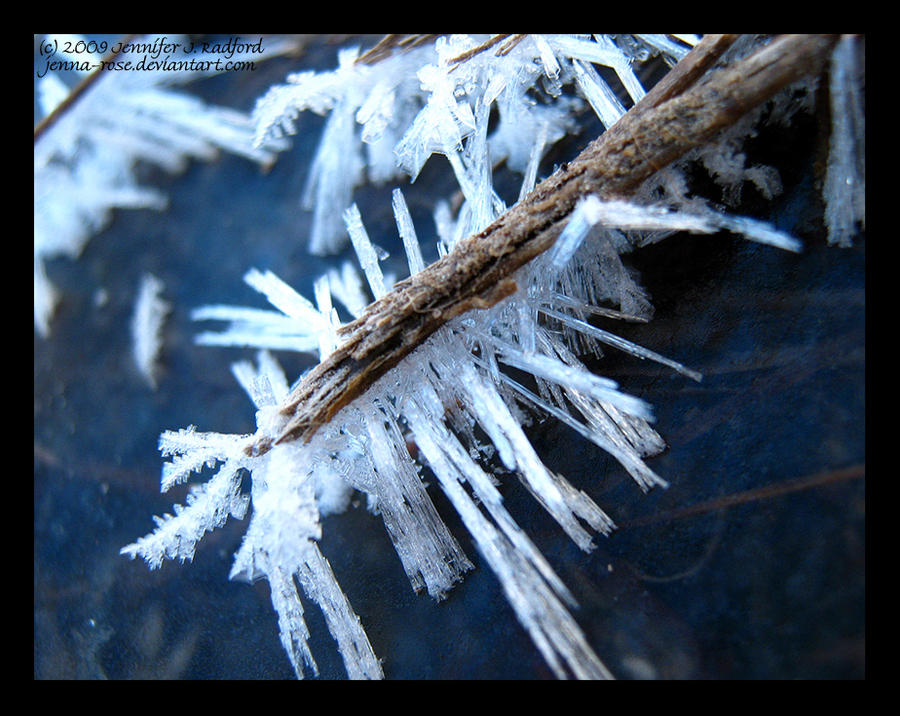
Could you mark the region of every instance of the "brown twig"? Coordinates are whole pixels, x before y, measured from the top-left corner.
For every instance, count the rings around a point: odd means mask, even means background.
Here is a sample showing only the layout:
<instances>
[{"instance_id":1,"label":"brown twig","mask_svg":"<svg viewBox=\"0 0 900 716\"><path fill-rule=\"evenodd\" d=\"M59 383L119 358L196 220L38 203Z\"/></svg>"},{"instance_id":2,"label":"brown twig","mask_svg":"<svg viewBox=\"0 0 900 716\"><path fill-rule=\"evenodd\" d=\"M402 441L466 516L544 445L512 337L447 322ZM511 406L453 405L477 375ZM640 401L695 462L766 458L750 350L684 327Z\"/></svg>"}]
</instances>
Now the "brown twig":
<instances>
[{"instance_id":1,"label":"brown twig","mask_svg":"<svg viewBox=\"0 0 900 716\"><path fill-rule=\"evenodd\" d=\"M428 41L432 41L438 36L433 34L386 34L378 43L357 58L356 63L361 64L375 64L392 55L395 49L404 51L412 49Z\"/></svg>"},{"instance_id":2,"label":"brown twig","mask_svg":"<svg viewBox=\"0 0 900 716\"><path fill-rule=\"evenodd\" d=\"M509 39L496 51L495 55L499 57L504 56L510 52L524 39L529 35L526 34L516 34L509 37Z\"/></svg>"},{"instance_id":3,"label":"brown twig","mask_svg":"<svg viewBox=\"0 0 900 716\"><path fill-rule=\"evenodd\" d=\"M502 41L510 37L510 34L498 34L491 37L486 41L481 44L454 57L449 60L448 64L455 66L460 64L485 51L493 47Z\"/></svg>"},{"instance_id":4,"label":"brown twig","mask_svg":"<svg viewBox=\"0 0 900 716\"><path fill-rule=\"evenodd\" d=\"M707 37L684 58L670 78L666 78L615 125L595 140L574 160L539 184L529 195L484 230L460 242L452 252L415 275L397 284L390 292L369 306L362 316L341 329L343 343L299 382L282 407L290 419L278 442L310 438L338 412L450 319L474 308L487 308L515 291L512 273L553 245L579 199L593 193L605 198L628 196L650 176L695 147L705 143L787 85L821 69L837 38L829 35L783 35L741 62L707 74L707 70L733 41L733 36ZM253 448L259 453L271 447L264 441Z\"/></svg>"}]
</instances>

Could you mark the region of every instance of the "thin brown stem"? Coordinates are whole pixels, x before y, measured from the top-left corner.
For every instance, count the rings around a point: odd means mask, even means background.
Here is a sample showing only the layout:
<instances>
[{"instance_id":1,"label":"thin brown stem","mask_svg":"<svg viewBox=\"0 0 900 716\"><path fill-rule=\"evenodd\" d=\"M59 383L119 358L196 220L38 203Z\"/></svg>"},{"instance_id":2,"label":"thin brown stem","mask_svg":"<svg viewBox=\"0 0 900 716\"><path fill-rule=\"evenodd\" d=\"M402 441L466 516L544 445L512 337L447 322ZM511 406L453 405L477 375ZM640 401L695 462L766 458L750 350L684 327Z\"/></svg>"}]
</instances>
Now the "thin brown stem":
<instances>
[{"instance_id":1,"label":"thin brown stem","mask_svg":"<svg viewBox=\"0 0 900 716\"><path fill-rule=\"evenodd\" d=\"M628 196L649 177L696 146L701 145L787 85L821 69L837 38L829 35L785 35L735 65L712 72L706 70L734 40L730 35L706 39L680 62L676 74L659 89L651 92L616 124L593 142L574 160L540 183L527 197L479 233L460 242L451 253L396 286L341 331L342 344L299 382L282 407L290 419L278 441L308 440L342 408L358 396L450 319L474 308L487 308L517 290L512 273L553 245L579 199L593 193L605 198ZM255 446L258 452L269 448L265 443Z\"/></svg>"},{"instance_id":2,"label":"thin brown stem","mask_svg":"<svg viewBox=\"0 0 900 716\"><path fill-rule=\"evenodd\" d=\"M493 47L510 36L509 34L498 34L493 36L483 43L462 53L459 55L449 60L449 64L455 66L460 64L485 51Z\"/></svg>"},{"instance_id":3,"label":"thin brown stem","mask_svg":"<svg viewBox=\"0 0 900 716\"><path fill-rule=\"evenodd\" d=\"M356 63L361 64L375 64L392 55L395 50L406 51L429 41L433 41L438 35L428 34L411 35L403 34L387 34L375 45L357 58Z\"/></svg>"},{"instance_id":4,"label":"thin brown stem","mask_svg":"<svg viewBox=\"0 0 900 716\"><path fill-rule=\"evenodd\" d=\"M499 57L504 56L510 52L523 40L529 35L526 34L514 34L506 41L498 49L495 55Z\"/></svg>"}]
</instances>

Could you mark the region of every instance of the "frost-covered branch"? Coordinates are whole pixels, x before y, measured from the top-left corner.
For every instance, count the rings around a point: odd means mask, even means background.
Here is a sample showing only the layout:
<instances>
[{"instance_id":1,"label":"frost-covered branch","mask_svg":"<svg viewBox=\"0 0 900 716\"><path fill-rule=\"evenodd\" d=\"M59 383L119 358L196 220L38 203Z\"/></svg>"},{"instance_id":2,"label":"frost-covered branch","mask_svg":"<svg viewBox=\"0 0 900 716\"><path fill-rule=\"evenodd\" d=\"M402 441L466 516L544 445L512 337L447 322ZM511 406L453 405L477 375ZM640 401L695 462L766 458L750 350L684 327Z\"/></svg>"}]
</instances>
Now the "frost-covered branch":
<instances>
[{"instance_id":1,"label":"frost-covered branch","mask_svg":"<svg viewBox=\"0 0 900 716\"><path fill-rule=\"evenodd\" d=\"M187 506L158 521L157 531L122 550L157 566L165 558L189 559L202 534L248 509L238 470L250 471L252 516L231 577L268 579L283 646L297 675L316 672L298 587L321 606L351 677L379 678L382 668L320 548L323 515L344 510L354 489L382 519L412 588L442 600L474 565L439 514L419 471L429 468L498 579L519 620L557 677L606 678L613 676L593 651L572 613L578 602L503 505L499 464L514 476L580 548L589 551L615 524L588 494L545 466L522 428L534 413L558 420L615 457L643 491L668 484L644 461L664 448L649 405L587 369L582 358L612 348L701 380L698 371L590 324L590 315L645 321L652 315L648 298L622 262L621 255L678 231L710 233L725 229L782 250L798 251L797 241L763 222L722 213L688 192L680 161L703 162L733 197L746 179L774 193L778 179L762 167L746 167L740 148L756 109L785 86L818 73L838 39L830 36L786 36L751 54L735 36L684 37L690 52L667 36L514 36L439 38L432 47L390 36L370 54L347 49L334 72L295 74L258 103L259 138L290 131L298 111L331 112L314 164L308 197L349 235L363 276L347 263L317 279L311 302L273 274L250 269L244 280L267 298L274 310L220 305L197 308L194 319L230 321L224 332L200 334L197 342L213 345L245 345L319 353L320 363L291 388L270 354L233 366L234 375L257 406L257 432L247 437L183 430L162 435L164 490L205 468L218 469L207 485L193 488ZM386 155L356 145L387 138L394 151L390 165L414 176L433 153L445 155L464 199L455 219L444 201L435 206L439 260L425 267L415 227L401 189L393 192L394 216L411 275L397 284L380 267L382 256L351 197L363 156L369 169L385 167ZM543 148L557 139L575 105L560 97L562 84L574 84L609 129L573 161L534 188ZM491 183L495 149L524 175L520 199L508 212ZM631 66L651 48L680 63L657 87L645 93ZM612 68L635 105L628 113L592 65ZM555 102L536 107L526 98L537 80ZM844 142L838 173L854 169L854 143ZM338 300L354 318L341 325L333 301ZM839 103L852 112L861 99L850 91ZM493 135L487 132L495 106L501 119ZM746 59L723 61L736 47ZM853 70L838 56L834 67Z\"/></svg>"},{"instance_id":2,"label":"frost-covered branch","mask_svg":"<svg viewBox=\"0 0 900 716\"><path fill-rule=\"evenodd\" d=\"M446 322L470 309L488 307L515 291L512 273L553 245L567 223L578 200L594 192L605 198L627 196L649 177L735 121L788 84L822 68L837 38L830 36L787 36L771 44L734 66L712 74L694 86L644 112L638 103L633 119L626 118L598 138L564 169L550 176L525 198L484 230L461 241L453 252L396 286L393 291L374 302L359 319L341 329L341 346L301 380L283 408L290 420L280 440L307 439L344 406Z\"/></svg>"}]
</instances>

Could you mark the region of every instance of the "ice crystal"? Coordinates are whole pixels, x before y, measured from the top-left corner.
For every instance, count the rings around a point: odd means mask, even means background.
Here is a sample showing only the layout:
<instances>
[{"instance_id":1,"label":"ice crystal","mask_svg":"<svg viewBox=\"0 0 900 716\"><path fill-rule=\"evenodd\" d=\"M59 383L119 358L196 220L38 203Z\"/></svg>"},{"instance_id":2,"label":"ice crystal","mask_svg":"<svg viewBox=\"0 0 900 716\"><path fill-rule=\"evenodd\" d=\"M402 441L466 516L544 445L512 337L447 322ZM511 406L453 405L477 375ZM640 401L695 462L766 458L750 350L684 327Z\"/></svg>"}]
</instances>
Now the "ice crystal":
<instances>
[{"instance_id":1,"label":"ice crystal","mask_svg":"<svg viewBox=\"0 0 900 716\"><path fill-rule=\"evenodd\" d=\"M353 189L365 180L383 181L398 175L399 170L394 161L392 151L411 115L417 109L419 90L415 72L422 63L434 54L428 47L397 55L374 65L356 63L359 54L358 47L341 51L338 68L331 72L302 72L288 75L287 84L273 87L257 102L253 115L257 129L255 139L258 145L295 132L294 120L299 113L307 110L328 116L319 149L313 161L302 201L304 207L313 211L310 251L315 254L333 253L348 235L341 217L352 202Z\"/></svg>"},{"instance_id":2,"label":"ice crystal","mask_svg":"<svg viewBox=\"0 0 900 716\"><path fill-rule=\"evenodd\" d=\"M162 436L160 450L179 456L163 470L164 490L191 471L218 459L227 464L211 483L241 467L252 472L254 514L232 575L254 574L247 563L269 565L270 553L287 551L280 570L257 566L269 578L283 642L298 675L304 662L315 672L314 662L306 650L302 611L292 591L292 574L303 582L303 559L294 553L322 537L315 510L341 503L322 488L340 492L334 481L364 493L383 520L412 587L441 600L472 566L437 512L420 478L421 467L409 453L405 438L410 434L500 582L518 617L557 676L608 677L609 672L589 646L569 611L576 602L503 506L496 484L471 455L492 450L582 550L593 549L593 534L609 534L614 523L591 498L545 467L522 429L519 416L523 407L556 417L617 458L643 490L667 483L643 462L665 445L650 425L653 418L649 404L621 392L614 381L594 375L574 356L579 336L664 364L697 380L699 373L578 319L593 308L577 291L558 292L567 272L578 273L578 262L550 253L525 268L517 278L521 290L491 309L469 313L445 326L391 372L343 410L308 445L282 444L259 458L244 455L261 438L276 439L286 418L276 408L288 389L281 373L266 380L278 386L273 393L248 366L236 367L236 374L259 408L257 434L249 439L180 432L176 449L172 434ZM227 318L247 324L212 339L208 333L197 337L202 344L290 345L273 339L272 327L278 325L284 335L305 336L293 349L313 353L320 335L335 335L328 282L317 282L318 310L273 275L250 271L247 278L280 312L211 306L195 311L194 318ZM668 213L619 202L604 203L592 196L577 207L565 232L578 233L578 246L567 253L596 253L593 243L609 242L609 232L623 228L664 228L713 232L720 227L706 217ZM163 556L185 558L204 531L219 525L229 513L241 517L233 482L228 489L214 487L223 502L216 510L203 502L205 519L189 517L186 530L175 530L170 519L161 523L157 532L125 550L157 565ZM349 652L342 650L349 674L372 676L366 651L363 665L353 661L361 636ZM511 378L499 365L514 367L536 378L538 392ZM371 266L376 254L364 235L356 244L361 264ZM619 273L596 277L610 284L590 287L605 295L618 294ZM307 484L305 498L275 492L273 485ZM398 225L405 225L404 204L395 203ZM247 556L254 547L268 556ZM317 508L313 485L320 484ZM349 220L361 227L356 211ZM410 250L411 266L420 258Z\"/></svg>"},{"instance_id":3,"label":"ice crystal","mask_svg":"<svg viewBox=\"0 0 900 716\"><path fill-rule=\"evenodd\" d=\"M288 393L288 383L279 365L267 352L259 353L257 369L247 361L233 365L234 374L256 405L258 432L253 436L197 432L195 427L163 433L158 444L162 454L173 458L163 469L161 488L165 491L206 467L218 469L206 483L192 487L185 506L175 505L174 514L156 518L157 528L153 533L122 549L123 554L142 557L155 569L166 559L192 560L198 542L206 532L223 525L229 516L242 520L252 499L253 512L242 546L236 555L230 577L251 580L266 578L270 584L273 605L278 613L282 641L298 677L306 667L316 672L316 663L306 644L308 633L294 579L298 580L306 594L320 606L344 656L350 677L381 677L381 669L356 616L336 582L332 570L316 544L321 536L320 515L347 508L348 487L326 465L318 467L308 460L310 453L293 444L281 445L259 457L248 448L259 436L276 436L284 418L279 415L278 404ZM244 469L254 474L250 498L241 492L241 476Z\"/></svg>"},{"instance_id":4,"label":"ice crystal","mask_svg":"<svg viewBox=\"0 0 900 716\"><path fill-rule=\"evenodd\" d=\"M162 336L163 322L171 307L162 297L164 285L159 279L151 274L145 274L140 285L133 316L132 329L135 362L140 372L152 387L156 388L156 362L162 346Z\"/></svg>"},{"instance_id":5,"label":"ice crystal","mask_svg":"<svg viewBox=\"0 0 900 716\"><path fill-rule=\"evenodd\" d=\"M576 110L583 104L581 97L563 94L560 87L576 78L580 89L589 98L600 93L607 103L594 105L607 127L626 111L589 63L597 62L613 68L634 100L644 95L633 66L637 60L606 36L528 36L502 56L486 51L460 63L458 57L477 48L483 37L452 35L438 38L434 44L396 53L373 65L356 62L359 48L344 49L334 72L295 72L260 99L254 111L258 143L294 132L296 115L306 110L329 115L303 198L304 207L313 210L310 252L319 254L339 251L349 233L339 219L352 203L353 189L365 180L384 181L406 174L414 180L432 154L445 155L467 200L464 235L481 228L507 208L484 180L494 164L504 160L518 172L530 167L532 176L543 153L571 129ZM492 107L497 109L497 123L488 137L488 121ZM680 44L670 41L667 53Z\"/></svg>"},{"instance_id":6,"label":"ice crystal","mask_svg":"<svg viewBox=\"0 0 900 716\"><path fill-rule=\"evenodd\" d=\"M163 469L163 490L206 467L218 469L205 485L192 488L187 505L158 520L156 531L122 550L157 567L164 558L190 559L200 537L232 516L240 520L252 504L251 519L231 576L268 579L283 646L297 675L316 670L296 585L321 606L351 678L384 676L361 625L317 545L324 536L319 516L345 509L351 489L366 495L369 508L381 517L412 588L442 600L474 565L437 511L423 480L424 469L432 473L500 583L519 620L556 676L603 679L611 676L572 616L576 599L504 506L505 478L489 468L489 456L514 476L580 548L588 551L616 525L591 497L545 466L522 428L527 415L552 416L615 457L643 491L667 484L645 461L666 446L654 428L652 407L587 369L581 357L611 348L664 365L694 380L703 378L696 370L588 323L593 314L647 321L651 312L647 298L621 260L621 255L680 231L700 233L735 232L776 249L797 251L799 242L769 224L724 213L688 192L681 164L656 174L626 203L587 196L578 203L554 247L516 272L516 292L489 308L470 311L447 322L317 431L309 442L276 442L288 418L278 408L288 393L288 381L268 352L259 353L259 367L238 363L233 372L258 408L255 435L231 436L187 430L163 433L159 449L172 459ZM344 51L334 72L297 74L262 98L256 110L259 140L291 131L297 111L331 112L314 164L309 196L317 196L312 252L336 247L338 217L351 240L368 286L350 264L330 270L314 284L314 304L270 272L249 271L245 278L276 310L210 305L194 311L194 319L230 321L223 334L200 333L197 343L291 350L326 356L340 344L341 324L333 298L358 318L368 299L383 296L393 282L381 271L381 257L352 198L353 185L362 180L362 143L390 140L398 168L414 178L432 153L445 155L464 199L454 219L446 201L435 204L438 254L449 252L459 239L485 226L506 207L492 188L493 163L501 154L523 173L522 197L534 184L542 151L562 134L579 99L561 97L561 87L574 84L608 127L626 110L593 66L599 63L615 71L632 102L644 94L632 66L659 52L676 61L696 36L527 36L501 55L482 51L479 38L455 35L370 66L355 62L359 50ZM746 167L733 132L690 154L689 161L705 162L733 197L744 180L777 190L777 182L759 167ZM392 194L396 225L411 274L424 268L416 230L399 187ZM386 177L380 153L371 153L372 180ZM240 491L242 470L251 473L250 497ZM540 86L547 104L537 108L529 97ZM489 137L493 107L498 108L498 126ZM409 438L419 447L415 458L408 448Z\"/></svg>"}]
</instances>

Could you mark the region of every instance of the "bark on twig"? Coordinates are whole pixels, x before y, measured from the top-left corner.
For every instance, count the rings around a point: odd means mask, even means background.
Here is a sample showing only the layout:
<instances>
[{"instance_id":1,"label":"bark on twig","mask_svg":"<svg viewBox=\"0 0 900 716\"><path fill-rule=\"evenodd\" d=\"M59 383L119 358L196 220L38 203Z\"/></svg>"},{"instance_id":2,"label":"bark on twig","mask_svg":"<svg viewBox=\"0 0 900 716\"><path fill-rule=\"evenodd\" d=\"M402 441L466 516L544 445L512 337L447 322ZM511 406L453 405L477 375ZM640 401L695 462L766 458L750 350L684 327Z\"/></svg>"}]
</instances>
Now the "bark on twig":
<instances>
[{"instance_id":1,"label":"bark on twig","mask_svg":"<svg viewBox=\"0 0 900 716\"><path fill-rule=\"evenodd\" d=\"M357 58L356 63L361 64L375 64L390 56L395 49L403 51L412 49L426 42L434 40L439 35L429 34L417 34L413 35L403 34L387 34L375 45Z\"/></svg>"},{"instance_id":2,"label":"bark on twig","mask_svg":"<svg viewBox=\"0 0 900 716\"><path fill-rule=\"evenodd\" d=\"M625 198L656 172L714 136L787 85L822 69L838 37L830 35L783 35L744 60L714 72L706 71L734 40L734 36L705 37L665 79L615 125L593 142L574 160L540 183L530 194L483 231L460 242L451 253L415 275L397 284L393 290L369 306L364 314L341 330L343 344L301 380L283 405L283 412L291 417L278 441L308 440L342 408L358 396L447 321L471 309L488 307L514 292L513 272L553 245L579 199L592 193L604 198ZM268 444L255 445L256 452L266 451Z\"/></svg>"}]
</instances>

